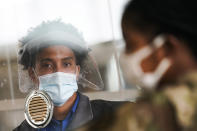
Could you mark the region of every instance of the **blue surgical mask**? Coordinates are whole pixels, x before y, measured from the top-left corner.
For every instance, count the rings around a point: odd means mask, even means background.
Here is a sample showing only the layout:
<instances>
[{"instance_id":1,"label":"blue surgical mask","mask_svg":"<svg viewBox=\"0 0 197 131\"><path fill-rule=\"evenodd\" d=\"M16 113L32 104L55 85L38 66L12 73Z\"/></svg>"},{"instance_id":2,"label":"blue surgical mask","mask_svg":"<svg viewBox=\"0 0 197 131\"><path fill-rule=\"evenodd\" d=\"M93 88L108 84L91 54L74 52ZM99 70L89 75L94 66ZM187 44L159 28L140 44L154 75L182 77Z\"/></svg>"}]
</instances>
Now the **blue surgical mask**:
<instances>
[{"instance_id":1,"label":"blue surgical mask","mask_svg":"<svg viewBox=\"0 0 197 131\"><path fill-rule=\"evenodd\" d=\"M74 74L61 72L57 72L55 73L49 74L41 76L39 76L39 90L43 90L44 91L50 96L55 106L61 106L75 93L78 89L77 81L76 79L76 75Z\"/></svg>"}]
</instances>

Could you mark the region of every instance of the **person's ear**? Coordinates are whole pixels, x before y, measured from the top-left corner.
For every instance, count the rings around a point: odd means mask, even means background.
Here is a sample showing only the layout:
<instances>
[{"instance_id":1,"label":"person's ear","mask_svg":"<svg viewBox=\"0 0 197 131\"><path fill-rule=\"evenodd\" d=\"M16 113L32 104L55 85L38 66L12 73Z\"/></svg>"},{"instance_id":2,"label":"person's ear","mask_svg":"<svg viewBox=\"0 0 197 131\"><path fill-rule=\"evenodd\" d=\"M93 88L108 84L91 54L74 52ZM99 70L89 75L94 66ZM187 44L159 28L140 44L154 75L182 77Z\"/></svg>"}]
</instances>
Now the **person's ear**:
<instances>
[{"instance_id":1,"label":"person's ear","mask_svg":"<svg viewBox=\"0 0 197 131\"><path fill-rule=\"evenodd\" d=\"M35 74L34 69L31 67L28 68L28 73L30 77L31 80L35 83L39 82L38 81Z\"/></svg>"},{"instance_id":2,"label":"person's ear","mask_svg":"<svg viewBox=\"0 0 197 131\"><path fill-rule=\"evenodd\" d=\"M76 73L77 81L79 78L80 70L80 66L78 64L76 67Z\"/></svg>"},{"instance_id":3,"label":"person's ear","mask_svg":"<svg viewBox=\"0 0 197 131\"><path fill-rule=\"evenodd\" d=\"M192 56L192 54L190 50L186 44L185 44L183 40L179 39L176 37L172 35L168 35L168 44L170 48L171 52L170 50L171 56L172 56L176 59L182 59L187 56L189 58L193 57Z\"/></svg>"},{"instance_id":4,"label":"person's ear","mask_svg":"<svg viewBox=\"0 0 197 131\"><path fill-rule=\"evenodd\" d=\"M159 49L159 54L157 54L157 56L159 59L164 56L169 58L173 58L177 52L178 50L179 52L180 44L180 40L178 40L175 36L168 34L168 35L166 34L164 38L164 43L166 43L162 46L163 47Z\"/></svg>"},{"instance_id":5,"label":"person's ear","mask_svg":"<svg viewBox=\"0 0 197 131\"><path fill-rule=\"evenodd\" d=\"M180 47L183 45L181 41L179 39L172 35L167 35L167 42L166 46L167 44L167 49L172 52L175 53L182 48L184 47Z\"/></svg>"}]
</instances>

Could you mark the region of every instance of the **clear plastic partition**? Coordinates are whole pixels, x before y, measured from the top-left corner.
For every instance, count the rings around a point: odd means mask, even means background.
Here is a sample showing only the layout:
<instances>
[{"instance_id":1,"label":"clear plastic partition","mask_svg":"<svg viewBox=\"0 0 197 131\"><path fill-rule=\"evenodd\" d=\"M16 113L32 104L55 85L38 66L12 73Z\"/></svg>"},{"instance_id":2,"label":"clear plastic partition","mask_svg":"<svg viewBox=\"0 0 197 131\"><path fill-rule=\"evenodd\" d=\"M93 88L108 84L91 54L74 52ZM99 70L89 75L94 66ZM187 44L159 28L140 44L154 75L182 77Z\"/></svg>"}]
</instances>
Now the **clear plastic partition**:
<instances>
[{"instance_id":1,"label":"clear plastic partition","mask_svg":"<svg viewBox=\"0 0 197 131\"><path fill-rule=\"evenodd\" d=\"M123 48L124 44L121 33L120 24L121 15L125 4L128 0L115 0L117 1L109 0L86 0L80 1L74 0L70 1L60 0L54 0L50 1L46 0L23 0L15 1L9 0L0 2L0 17L2 18L0 22L0 131L10 131L19 125L24 119L24 102L28 92L24 93L19 88L19 76L20 72L18 72L18 51L19 53L18 40L25 36L30 28L38 25L44 21L61 19L65 23L69 23L75 26L82 34L90 50L90 54L91 64L95 65L99 74L99 79L102 79L96 84L103 87L98 90L93 88L78 88L81 92L87 95L92 99L121 100L134 100L137 95L137 91L135 87L128 90L126 90L124 81L122 77L118 61L119 53ZM94 83L94 79L90 81ZM92 71L88 72L92 74Z\"/></svg>"}]
</instances>

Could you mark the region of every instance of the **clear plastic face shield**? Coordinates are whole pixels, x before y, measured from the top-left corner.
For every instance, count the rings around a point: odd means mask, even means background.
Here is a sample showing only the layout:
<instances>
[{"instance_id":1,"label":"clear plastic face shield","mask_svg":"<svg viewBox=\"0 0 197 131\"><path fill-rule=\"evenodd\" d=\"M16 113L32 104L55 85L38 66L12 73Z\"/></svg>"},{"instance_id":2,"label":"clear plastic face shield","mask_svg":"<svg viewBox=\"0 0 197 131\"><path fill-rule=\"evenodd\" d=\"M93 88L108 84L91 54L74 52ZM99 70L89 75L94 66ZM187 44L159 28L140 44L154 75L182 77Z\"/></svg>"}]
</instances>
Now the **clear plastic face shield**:
<instances>
[{"instance_id":1,"label":"clear plastic face shield","mask_svg":"<svg viewBox=\"0 0 197 131\"><path fill-rule=\"evenodd\" d=\"M53 32L46 35L41 38L29 42L24 46L19 49L24 51L22 52L28 51L30 55L34 55L35 52L40 52L40 49L45 49L45 48L54 46L59 45L65 46L73 50L74 53L77 52L79 57L80 65L80 71L77 82L80 88L85 89L90 88L88 89L102 90L104 86L100 73L97 66L96 62L89 52L88 48L81 47L79 46L86 43L80 41L76 41L75 44L72 39L77 39L75 38L68 38L64 37L66 36L65 32ZM28 92L37 88L35 84L32 80L29 74L27 69L24 69L24 65L20 64L19 65L19 87L22 93L23 92ZM23 54L19 54L19 60L21 60L22 55L26 55L22 53ZM30 57L28 62L32 62ZM84 55L81 58L80 55ZM70 41L68 40L71 39Z\"/></svg>"},{"instance_id":2,"label":"clear plastic face shield","mask_svg":"<svg viewBox=\"0 0 197 131\"><path fill-rule=\"evenodd\" d=\"M19 74L19 87L21 91L26 93L30 92L26 99L25 110L25 117L29 124L35 128L41 128L45 127L50 120L53 113L53 106L61 106L69 97L73 95L73 92L77 92L77 90L102 90L104 86L102 79L95 61L94 61L93 57L89 54L89 50L86 45L84 40L77 36L75 30L68 30L68 32L54 31L43 35L29 41L23 45L20 46L18 58L19 62L18 70ZM41 69L50 68L50 72L45 70L45 74ZM45 105L44 110L40 111L40 106L41 105ZM29 69L31 69L35 79L33 79ZM67 90L62 89L63 86L68 86ZM40 101L40 105L37 105L34 103L39 103ZM43 112L43 114L39 114L39 112ZM67 51L72 52L69 54ZM62 48L56 48L57 46ZM34 82L36 78L37 82ZM69 96L66 98L63 96ZM25 66L29 68L24 68ZM65 47L67 50L64 50ZM41 92L44 91L44 93Z\"/></svg>"},{"instance_id":3,"label":"clear plastic face shield","mask_svg":"<svg viewBox=\"0 0 197 131\"><path fill-rule=\"evenodd\" d=\"M132 85L134 85L151 90L155 88L159 82L166 71L167 71L171 64L170 60L167 58L162 59L160 63L157 66L154 72L149 72L145 73L142 68L141 65L142 60L146 59L149 56L156 50L160 48L164 45L165 41L165 37L162 35L158 35L153 41L152 45L150 46L143 47L143 48L133 53L129 54L122 53L120 56L120 65L122 70L123 76L127 84Z\"/></svg>"}]
</instances>

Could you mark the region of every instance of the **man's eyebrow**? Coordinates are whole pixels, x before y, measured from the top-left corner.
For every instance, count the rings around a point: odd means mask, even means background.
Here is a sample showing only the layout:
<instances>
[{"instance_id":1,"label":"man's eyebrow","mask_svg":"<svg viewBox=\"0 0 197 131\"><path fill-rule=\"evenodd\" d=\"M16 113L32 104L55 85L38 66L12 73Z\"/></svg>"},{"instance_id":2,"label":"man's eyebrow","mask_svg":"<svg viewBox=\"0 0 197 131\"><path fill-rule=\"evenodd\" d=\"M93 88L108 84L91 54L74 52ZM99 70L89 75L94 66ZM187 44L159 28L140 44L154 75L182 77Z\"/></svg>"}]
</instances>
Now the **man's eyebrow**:
<instances>
[{"instance_id":1,"label":"man's eyebrow","mask_svg":"<svg viewBox=\"0 0 197 131\"><path fill-rule=\"evenodd\" d=\"M61 60L73 60L73 57L66 57Z\"/></svg>"},{"instance_id":2,"label":"man's eyebrow","mask_svg":"<svg viewBox=\"0 0 197 131\"><path fill-rule=\"evenodd\" d=\"M53 61L52 59L48 58L44 58L39 61L42 62Z\"/></svg>"}]
</instances>

